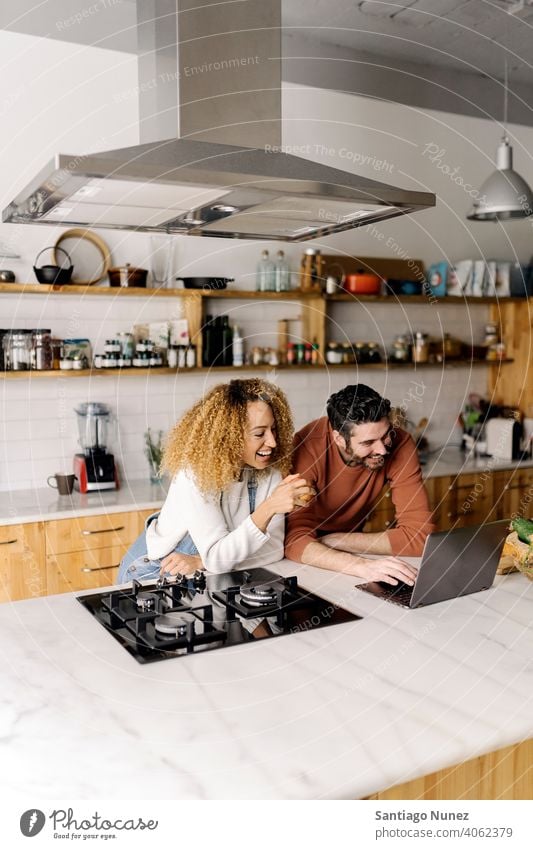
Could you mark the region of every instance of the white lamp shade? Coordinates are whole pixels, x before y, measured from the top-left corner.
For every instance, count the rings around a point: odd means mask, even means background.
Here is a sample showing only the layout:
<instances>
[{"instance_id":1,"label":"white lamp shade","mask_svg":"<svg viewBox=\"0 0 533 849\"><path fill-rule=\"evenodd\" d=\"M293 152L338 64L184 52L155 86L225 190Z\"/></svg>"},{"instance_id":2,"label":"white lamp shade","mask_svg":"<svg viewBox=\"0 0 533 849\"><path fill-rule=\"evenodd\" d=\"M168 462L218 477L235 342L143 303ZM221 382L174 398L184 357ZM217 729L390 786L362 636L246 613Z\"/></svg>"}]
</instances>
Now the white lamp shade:
<instances>
[{"instance_id":1,"label":"white lamp shade","mask_svg":"<svg viewBox=\"0 0 533 849\"><path fill-rule=\"evenodd\" d=\"M533 214L533 194L528 184L512 167L512 148L507 138L504 138L498 149L497 156L497 169L482 185L479 191L479 198L475 202L471 211L467 216L468 220L488 221L522 219Z\"/></svg>"}]
</instances>

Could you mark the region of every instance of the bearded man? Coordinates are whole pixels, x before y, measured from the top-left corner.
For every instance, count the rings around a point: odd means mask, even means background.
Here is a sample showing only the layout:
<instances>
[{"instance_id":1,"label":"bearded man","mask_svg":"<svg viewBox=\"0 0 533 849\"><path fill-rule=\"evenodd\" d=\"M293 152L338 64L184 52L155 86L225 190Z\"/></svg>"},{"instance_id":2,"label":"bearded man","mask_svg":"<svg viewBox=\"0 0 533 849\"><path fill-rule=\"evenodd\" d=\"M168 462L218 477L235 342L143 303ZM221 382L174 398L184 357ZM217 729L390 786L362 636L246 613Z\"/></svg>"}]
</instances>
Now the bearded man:
<instances>
[{"instance_id":1,"label":"bearded man","mask_svg":"<svg viewBox=\"0 0 533 849\"><path fill-rule=\"evenodd\" d=\"M327 416L310 422L296 434L292 470L305 478L316 491L316 497L308 504L288 515L284 555L294 561L363 578L367 581L381 581L394 585L402 582L413 585L417 570L400 558L421 556L426 536L434 529L415 444L408 432L393 426L390 420L391 403L369 387L359 384L348 386L331 396L327 403ZM391 528L377 533L364 533L362 528L370 511L379 500L388 485L395 510L395 520ZM363 557L366 553L379 556L373 558Z\"/></svg>"}]
</instances>

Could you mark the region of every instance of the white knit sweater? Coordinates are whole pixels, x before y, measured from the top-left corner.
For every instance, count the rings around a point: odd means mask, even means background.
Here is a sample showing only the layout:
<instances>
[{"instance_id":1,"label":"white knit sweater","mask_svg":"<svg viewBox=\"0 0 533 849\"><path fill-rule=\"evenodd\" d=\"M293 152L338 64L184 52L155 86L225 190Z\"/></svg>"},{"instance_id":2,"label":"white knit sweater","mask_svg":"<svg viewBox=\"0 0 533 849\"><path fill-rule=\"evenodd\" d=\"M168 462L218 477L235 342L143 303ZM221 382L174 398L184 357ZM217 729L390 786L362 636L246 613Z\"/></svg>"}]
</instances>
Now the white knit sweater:
<instances>
[{"instance_id":1,"label":"white knit sweater","mask_svg":"<svg viewBox=\"0 0 533 849\"><path fill-rule=\"evenodd\" d=\"M248 482L252 469L244 468L242 479L217 496L206 496L199 491L193 479L188 473L180 471L173 480L158 519L150 524L146 532L147 551L150 559L159 559L170 553L188 531L207 571L220 573L230 571L240 564L255 568L279 561L283 558L284 544L285 516L279 513L272 518L265 534L255 525L250 515L248 491ZM259 506L273 491L282 480L279 471L273 470L258 479L255 504Z\"/></svg>"}]
</instances>

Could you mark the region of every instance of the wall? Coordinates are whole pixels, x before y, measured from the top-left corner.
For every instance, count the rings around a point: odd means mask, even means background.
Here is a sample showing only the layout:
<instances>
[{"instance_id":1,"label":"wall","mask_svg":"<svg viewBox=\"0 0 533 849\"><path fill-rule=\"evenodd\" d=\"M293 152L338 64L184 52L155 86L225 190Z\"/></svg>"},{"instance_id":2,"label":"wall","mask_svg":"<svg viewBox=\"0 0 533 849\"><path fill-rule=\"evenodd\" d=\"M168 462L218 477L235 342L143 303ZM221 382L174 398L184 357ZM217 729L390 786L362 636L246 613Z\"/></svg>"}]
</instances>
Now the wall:
<instances>
[{"instance_id":1,"label":"wall","mask_svg":"<svg viewBox=\"0 0 533 849\"><path fill-rule=\"evenodd\" d=\"M415 110L339 94L288 86L285 99L286 126L285 145L320 144L327 150L311 150L307 156L391 182L438 191L438 209L381 224L379 230L361 230L333 237L321 247L329 252L395 256L401 250L428 263L444 257L453 259L483 254L484 247L502 258L529 255L529 224L514 224L512 239L501 227L467 224L463 218L470 199L423 154L423 143L444 138L450 164L476 168L471 180L483 179L492 167L494 127L489 122ZM137 141L137 106L133 93L137 80L136 60L122 54L0 32L2 64L0 103L14 132L3 141L1 194L3 207L55 151L79 153L100 148L130 145ZM114 448L125 480L148 476L143 452L143 433L147 426L167 430L179 416L206 388L229 377L228 372L142 378L103 377L76 379L6 380L1 383L0 491L43 486L49 473L69 469L77 438L74 405L92 399L110 403L118 418L118 433ZM428 436L434 447L459 438L455 420L468 392L486 390L486 369L445 371L340 371L315 374L280 372L276 378L289 395L298 426L323 413L327 396L349 382L368 382L399 404L406 401L410 418L432 417ZM1 295L1 324L5 327L51 327L58 336L88 335L96 344L139 321L177 314L175 300L148 299L49 298L26 295ZM335 306L332 319L347 338L390 342L394 334L407 328L445 330L479 341L488 311L483 307L441 307L427 303L397 312L380 305L360 309ZM263 244L248 242L176 238L175 269L183 274L212 273L236 276L236 288L253 288L255 262ZM39 248L52 244L62 230L52 227L2 225L0 239L16 246L23 259L2 261L15 270L20 281L33 281L32 262ZM249 344L274 344L275 318L288 316L287 307L277 304L258 315L257 308L243 302L217 303L213 311L225 310L243 325ZM111 247L115 263L149 264L150 236L103 230L99 232ZM293 268L297 268L302 245L288 248ZM486 152L478 163L472 153L477 142ZM16 74L18 89L6 82ZM297 306L290 305L290 316L297 316ZM390 238L398 247L386 246Z\"/></svg>"}]
</instances>

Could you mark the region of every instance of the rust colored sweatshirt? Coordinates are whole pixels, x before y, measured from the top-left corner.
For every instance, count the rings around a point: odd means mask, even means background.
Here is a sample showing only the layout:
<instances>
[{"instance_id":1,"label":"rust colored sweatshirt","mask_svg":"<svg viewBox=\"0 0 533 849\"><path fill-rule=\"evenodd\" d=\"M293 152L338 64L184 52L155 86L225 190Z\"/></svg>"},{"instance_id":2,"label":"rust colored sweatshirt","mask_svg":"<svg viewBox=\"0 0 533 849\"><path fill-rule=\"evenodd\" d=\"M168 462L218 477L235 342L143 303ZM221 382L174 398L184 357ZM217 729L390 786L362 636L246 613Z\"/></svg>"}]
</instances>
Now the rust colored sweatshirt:
<instances>
[{"instance_id":1,"label":"rust colored sweatshirt","mask_svg":"<svg viewBox=\"0 0 533 849\"><path fill-rule=\"evenodd\" d=\"M301 508L288 515L285 545L285 557L300 562L305 548L311 541L320 541L320 536L330 533L361 531L370 510L377 503L384 487L389 484L395 511L395 527L387 531L394 556L421 556L426 537L433 529L427 494L423 484L415 445L410 434L397 428L393 436L393 448L380 469L370 470L363 466L349 467L343 461L333 440L332 431L326 416L308 424L296 434L292 471L303 475L317 490L317 497L306 507Z\"/></svg>"}]
</instances>

